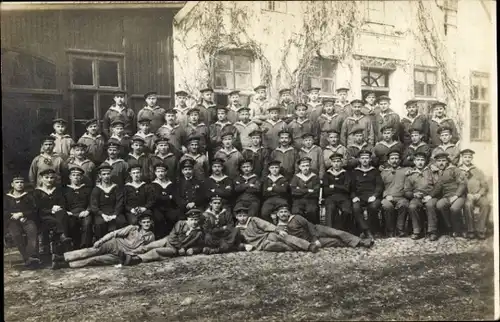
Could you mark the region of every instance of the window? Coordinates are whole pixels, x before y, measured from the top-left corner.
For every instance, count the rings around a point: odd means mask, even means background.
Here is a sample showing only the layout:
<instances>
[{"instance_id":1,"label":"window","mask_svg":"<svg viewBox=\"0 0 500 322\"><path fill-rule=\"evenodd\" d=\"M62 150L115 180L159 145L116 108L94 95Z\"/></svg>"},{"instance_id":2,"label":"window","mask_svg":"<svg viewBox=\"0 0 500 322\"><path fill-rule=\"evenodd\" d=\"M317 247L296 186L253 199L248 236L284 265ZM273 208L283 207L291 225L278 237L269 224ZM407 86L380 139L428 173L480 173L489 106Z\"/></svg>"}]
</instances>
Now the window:
<instances>
[{"instance_id":1,"label":"window","mask_svg":"<svg viewBox=\"0 0 500 322\"><path fill-rule=\"evenodd\" d=\"M489 78L487 74L481 74L473 73L471 76L471 104L470 137L472 141L490 141L490 127L491 129L489 94Z\"/></svg>"},{"instance_id":2,"label":"window","mask_svg":"<svg viewBox=\"0 0 500 322\"><path fill-rule=\"evenodd\" d=\"M119 53L112 53L102 54L93 52L91 53L86 53L78 51L78 53L69 52L69 58L70 62L69 67L71 97L74 128L74 135L77 137L81 136L85 131L84 123L93 118L102 119L106 111L113 103L113 91L124 88L122 75L124 74L123 67L123 63L124 55Z\"/></svg>"},{"instance_id":3,"label":"window","mask_svg":"<svg viewBox=\"0 0 500 322\"><path fill-rule=\"evenodd\" d=\"M414 74L414 90L416 96L429 97L436 97L437 77L437 72L434 70L419 69L415 69Z\"/></svg>"},{"instance_id":4,"label":"window","mask_svg":"<svg viewBox=\"0 0 500 322\"><path fill-rule=\"evenodd\" d=\"M252 58L250 55L238 54L219 54L215 60L214 73L215 79L214 81L216 89L225 89L252 90Z\"/></svg>"},{"instance_id":5,"label":"window","mask_svg":"<svg viewBox=\"0 0 500 322\"><path fill-rule=\"evenodd\" d=\"M367 1L365 2L366 6L366 20L370 22L381 23L381 24L385 22L385 16L386 5L385 1Z\"/></svg>"},{"instance_id":6,"label":"window","mask_svg":"<svg viewBox=\"0 0 500 322\"><path fill-rule=\"evenodd\" d=\"M336 66L336 61L329 59L325 59L315 58L311 64L308 71L306 87L317 87L321 88L321 93L326 94L334 94L334 82Z\"/></svg>"},{"instance_id":7,"label":"window","mask_svg":"<svg viewBox=\"0 0 500 322\"><path fill-rule=\"evenodd\" d=\"M1 57L2 67L2 87L6 88L29 89L35 89L56 90L56 68L55 64L42 58L18 51L6 49L2 49Z\"/></svg>"},{"instance_id":8,"label":"window","mask_svg":"<svg viewBox=\"0 0 500 322\"><path fill-rule=\"evenodd\" d=\"M286 13L286 1L262 1L262 9L265 10L280 12Z\"/></svg>"},{"instance_id":9,"label":"window","mask_svg":"<svg viewBox=\"0 0 500 322\"><path fill-rule=\"evenodd\" d=\"M361 72L361 80L362 90L367 90L385 92L389 92L389 75L390 71L389 70L370 68L363 68Z\"/></svg>"}]
</instances>

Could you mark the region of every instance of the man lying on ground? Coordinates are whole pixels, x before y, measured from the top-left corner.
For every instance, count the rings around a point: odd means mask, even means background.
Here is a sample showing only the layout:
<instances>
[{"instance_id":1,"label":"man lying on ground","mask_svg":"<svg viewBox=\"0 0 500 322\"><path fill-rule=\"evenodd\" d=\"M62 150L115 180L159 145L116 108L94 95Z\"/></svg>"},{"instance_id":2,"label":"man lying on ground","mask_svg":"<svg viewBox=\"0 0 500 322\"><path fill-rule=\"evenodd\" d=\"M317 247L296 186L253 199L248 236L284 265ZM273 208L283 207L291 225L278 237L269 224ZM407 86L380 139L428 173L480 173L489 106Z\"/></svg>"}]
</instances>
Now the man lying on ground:
<instances>
[{"instance_id":1,"label":"man lying on ground","mask_svg":"<svg viewBox=\"0 0 500 322\"><path fill-rule=\"evenodd\" d=\"M151 230L152 226L151 214L143 213L138 218L139 225L130 225L120 229L110 232L94 243L94 247L67 252L62 255L53 254L52 259L53 263L52 268L55 269L66 267L75 268L90 266L116 264L121 260L126 265L136 264L139 260L133 255L133 251L142 246L154 241L154 235Z\"/></svg>"},{"instance_id":2,"label":"man lying on ground","mask_svg":"<svg viewBox=\"0 0 500 322\"><path fill-rule=\"evenodd\" d=\"M277 212L277 216L279 221L277 225L279 231L284 231L290 235L303 239L315 244L319 247L371 247L375 242L371 239L362 239L347 232L322 225L315 225L300 215L292 215L288 207L286 206L279 206Z\"/></svg>"},{"instance_id":3,"label":"man lying on ground","mask_svg":"<svg viewBox=\"0 0 500 322\"><path fill-rule=\"evenodd\" d=\"M239 231L241 239L240 249L244 249L250 251L254 249L262 251L280 252L289 251L307 251L316 252L319 250L318 246L305 240L288 234L284 231L276 231L276 226L262 219L255 217L250 217L248 213L249 208L242 206L235 208L236 218L238 222L236 227Z\"/></svg>"}]
</instances>

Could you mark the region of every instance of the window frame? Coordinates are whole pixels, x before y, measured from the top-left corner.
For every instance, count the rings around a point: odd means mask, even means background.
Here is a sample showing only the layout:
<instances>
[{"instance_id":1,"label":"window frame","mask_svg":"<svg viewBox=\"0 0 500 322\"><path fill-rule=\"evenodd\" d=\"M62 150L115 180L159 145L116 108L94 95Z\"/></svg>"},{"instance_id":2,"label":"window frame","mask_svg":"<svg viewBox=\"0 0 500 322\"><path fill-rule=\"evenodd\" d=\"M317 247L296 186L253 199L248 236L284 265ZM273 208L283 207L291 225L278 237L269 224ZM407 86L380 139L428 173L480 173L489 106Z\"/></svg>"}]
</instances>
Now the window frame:
<instances>
[{"instance_id":1,"label":"window frame","mask_svg":"<svg viewBox=\"0 0 500 322\"><path fill-rule=\"evenodd\" d=\"M103 90L118 90L123 88L124 61L124 57L115 57L104 55L94 54L96 53L88 54L78 54L68 53L69 63L69 75L70 89ZM92 61L92 73L93 85L74 84L74 76L73 59L79 59L88 60ZM117 63L117 76L118 86L108 86L100 85L99 80L99 61L109 61Z\"/></svg>"},{"instance_id":2,"label":"window frame","mask_svg":"<svg viewBox=\"0 0 500 322\"><path fill-rule=\"evenodd\" d=\"M439 69L430 67L417 66L414 68L413 79L413 86L415 97L422 98L431 98L436 99L438 95L437 91L438 87L437 88L439 77L438 70ZM417 94L416 87L416 73L419 72L423 72L424 74L424 94ZM429 95L427 92L428 80L427 82L428 73L434 73L435 75L436 83L434 84L435 88L435 92L433 96Z\"/></svg>"},{"instance_id":3,"label":"window frame","mask_svg":"<svg viewBox=\"0 0 500 322\"><path fill-rule=\"evenodd\" d=\"M287 13L287 1L262 1L261 4L261 8L263 11L274 12L283 13ZM284 9L283 11L279 10L276 10L276 2L281 2L283 6L284 4ZM273 3L273 8L271 9L266 5L270 3Z\"/></svg>"},{"instance_id":4,"label":"window frame","mask_svg":"<svg viewBox=\"0 0 500 322\"><path fill-rule=\"evenodd\" d=\"M322 57L315 57L311 63L311 65L315 61L319 61L320 71L320 76L318 77L311 74L310 70L308 70L305 76L308 87L312 86L311 81L312 78L319 79L321 84L323 80L327 80L332 81L331 92L327 92L323 91L322 84L320 87L321 89L319 93L321 97L328 97L335 96L336 92L336 77L337 73L338 61L334 59L330 58ZM331 77L325 77L321 76L323 71L323 61L329 61L333 64L332 75Z\"/></svg>"},{"instance_id":5,"label":"window frame","mask_svg":"<svg viewBox=\"0 0 500 322\"><path fill-rule=\"evenodd\" d=\"M492 125L491 118L491 108L492 106L490 100L491 95L490 92L490 76L488 73L476 72L472 72L470 79L470 105L469 126L470 142L491 142L491 129ZM473 84L475 79L485 79L486 83L487 97L485 98L479 97L475 100L472 95ZM473 116L478 116L479 123L475 127L472 121ZM474 104L478 106L478 114L473 114L472 111L473 111L472 106ZM477 129L478 137L472 137L473 129ZM489 113L485 116L483 112L483 107L486 107ZM483 120L487 128L482 127ZM483 133L487 133L486 135Z\"/></svg>"},{"instance_id":6,"label":"window frame","mask_svg":"<svg viewBox=\"0 0 500 322\"><path fill-rule=\"evenodd\" d=\"M247 94L251 94L253 91L252 87L254 75L254 63L255 59L251 53L243 50L233 50L231 51L222 51L216 54L214 58L212 65L212 70L214 90L215 93L226 94L233 90L239 90L242 95ZM249 60L249 68L250 84L248 88L240 88L236 87L236 71L234 67L234 58L235 56L247 57ZM216 83L216 76L217 72L226 73L231 72L234 86L234 88L222 87L218 87ZM230 56L230 60L231 70L218 70L216 67L216 62L217 56L221 56L223 55ZM247 72L238 71L238 73L245 73Z\"/></svg>"},{"instance_id":7,"label":"window frame","mask_svg":"<svg viewBox=\"0 0 500 322\"><path fill-rule=\"evenodd\" d=\"M361 86L361 90L364 91L387 92L391 91L390 90L390 83L389 82L391 69L378 68L374 67L362 67L361 70L361 80L360 78ZM364 85L363 78L363 70L369 71L368 72L368 77L370 77L370 71L378 72L384 74L385 78L385 85L389 85L389 86L381 87L383 86L376 87L378 86L372 86Z\"/></svg>"}]
</instances>

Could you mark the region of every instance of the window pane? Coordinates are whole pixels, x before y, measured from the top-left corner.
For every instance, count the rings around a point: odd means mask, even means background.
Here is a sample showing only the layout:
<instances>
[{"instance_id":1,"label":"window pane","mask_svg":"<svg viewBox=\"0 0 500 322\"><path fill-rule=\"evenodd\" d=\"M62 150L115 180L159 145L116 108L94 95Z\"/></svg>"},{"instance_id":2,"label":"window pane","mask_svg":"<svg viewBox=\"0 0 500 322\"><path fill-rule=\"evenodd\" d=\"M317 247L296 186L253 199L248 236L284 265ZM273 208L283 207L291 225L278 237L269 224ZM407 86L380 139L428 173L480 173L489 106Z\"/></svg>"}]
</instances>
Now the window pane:
<instances>
[{"instance_id":1,"label":"window pane","mask_svg":"<svg viewBox=\"0 0 500 322\"><path fill-rule=\"evenodd\" d=\"M321 80L318 78L312 78L311 76L310 81L310 87L320 87L321 89L322 85Z\"/></svg>"},{"instance_id":2,"label":"window pane","mask_svg":"<svg viewBox=\"0 0 500 322\"><path fill-rule=\"evenodd\" d=\"M74 137L78 139L79 138L86 132L86 129L85 124L86 120L75 120L74 122L75 130Z\"/></svg>"},{"instance_id":3,"label":"window pane","mask_svg":"<svg viewBox=\"0 0 500 322\"><path fill-rule=\"evenodd\" d=\"M321 75L321 69L319 60L315 59L311 64L309 67L309 75L316 77L320 77Z\"/></svg>"},{"instance_id":4,"label":"window pane","mask_svg":"<svg viewBox=\"0 0 500 322\"><path fill-rule=\"evenodd\" d=\"M364 69L362 69L361 72L362 74L361 75L362 79L366 78L369 74L368 70Z\"/></svg>"},{"instance_id":5,"label":"window pane","mask_svg":"<svg viewBox=\"0 0 500 322\"><path fill-rule=\"evenodd\" d=\"M479 110L479 105L476 103L471 103L471 116L478 115L479 115L480 111Z\"/></svg>"},{"instance_id":6,"label":"window pane","mask_svg":"<svg viewBox=\"0 0 500 322\"><path fill-rule=\"evenodd\" d=\"M231 69L231 57L228 55L218 55L216 58L215 65L215 69L218 71L230 71Z\"/></svg>"},{"instance_id":7,"label":"window pane","mask_svg":"<svg viewBox=\"0 0 500 322\"><path fill-rule=\"evenodd\" d=\"M36 69L35 77L35 81L37 88L50 89L56 89L56 71L55 64L49 62L42 59L35 59Z\"/></svg>"},{"instance_id":8,"label":"window pane","mask_svg":"<svg viewBox=\"0 0 500 322\"><path fill-rule=\"evenodd\" d=\"M471 131L470 133L471 139L477 139L475 140L479 139L479 129L476 127L471 127Z\"/></svg>"},{"instance_id":9,"label":"window pane","mask_svg":"<svg viewBox=\"0 0 500 322\"><path fill-rule=\"evenodd\" d=\"M236 85L235 83L235 88L242 89L251 88L251 75L246 73L235 73L235 79Z\"/></svg>"},{"instance_id":10,"label":"window pane","mask_svg":"<svg viewBox=\"0 0 500 322\"><path fill-rule=\"evenodd\" d=\"M415 80L415 95L424 96L425 94L425 84L422 82L416 82Z\"/></svg>"},{"instance_id":11,"label":"window pane","mask_svg":"<svg viewBox=\"0 0 500 322\"><path fill-rule=\"evenodd\" d=\"M118 62L114 61L99 61L99 86L119 87L118 80Z\"/></svg>"},{"instance_id":12,"label":"window pane","mask_svg":"<svg viewBox=\"0 0 500 322\"><path fill-rule=\"evenodd\" d=\"M477 100L479 97L479 90L478 86L472 86L471 89L471 99L473 100Z\"/></svg>"},{"instance_id":13,"label":"window pane","mask_svg":"<svg viewBox=\"0 0 500 322\"><path fill-rule=\"evenodd\" d=\"M219 88L227 88L232 89L234 88L233 79L233 74L230 72L216 72L215 75L215 86Z\"/></svg>"},{"instance_id":14,"label":"window pane","mask_svg":"<svg viewBox=\"0 0 500 322\"><path fill-rule=\"evenodd\" d=\"M425 73L421 71L415 71L415 81L418 82L424 82L425 84Z\"/></svg>"},{"instance_id":15,"label":"window pane","mask_svg":"<svg viewBox=\"0 0 500 322\"><path fill-rule=\"evenodd\" d=\"M234 56L234 69L235 71L239 71L250 72L250 66L251 66L250 62L250 58L245 56Z\"/></svg>"},{"instance_id":16,"label":"window pane","mask_svg":"<svg viewBox=\"0 0 500 322\"><path fill-rule=\"evenodd\" d=\"M480 127L480 117L478 116L471 116L471 126L476 127Z\"/></svg>"},{"instance_id":17,"label":"window pane","mask_svg":"<svg viewBox=\"0 0 500 322\"><path fill-rule=\"evenodd\" d=\"M437 82L437 76L435 72L427 72L427 84L436 84Z\"/></svg>"},{"instance_id":18,"label":"window pane","mask_svg":"<svg viewBox=\"0 0 500 322\"><path fill-rule=\"evenodd\" d=\"M434 97L435 95L435 90L436 86L431 84L428 84L427 87L427 96L429 96Z\"/></svg>"},{"instance_id":19,"label":"window pane","mask_svg":"<svg viewBox=\"0 0 500 322\"><path fill-rule=\"evenodd\" d=\"M321 76L325 78L333 78L334 72L334 61L326 59L322 61Z\"/></svg>"},{"instance_id":20,"label":"window pane","mask_svg":"<svg viewBox=\"0 0 500 322\"><path fill-rule=\"evenodd\" d=\"M2 55L2 69L4 69L4 62L7 61L7 62L11 59L5 59L5 57L12 58L12 72L7 72L6 74L8 78L10 76L9 86L16 88L35 88L33 79L34 65L33 57L25 54L15 52L11 52L12 56L6 55ZM4 74L2 70L2 78L4 78Z\"/></svg>"},{"instance_id":21,"label":"window pane","mask_svg":"<svg viewBox=\"0 0 500 322\"><path fill-rule=\"evenodd\" d=\"M94 114L94 94L85 92L74 92L73 97L74 119L88 120L96 117Z\"/></svg>"},{"instance_id":22,"label":"window pane","mask_svg":"<svg viewBox=\"0 0 500 322\"><path fill-rule=\"evenodd\" d=\"M332 80L328 80L324 79L322 80L321 91L327 93L332 93L333 91L333 82Z\"/></svg>"},{"instance_id":23,"label":"window pane","mask_svg":"<svg viewBox=\"0 0 500 322\"><path fill-rule=\"evenodd\" d=\"M74 58L72 62L73 74L73 84L78 85L94 85L93 82L92 64L92 60L76 58Z\"/></svg>"},{"instance_id":24,"label":"window pane","mask_svg":"<svg viewBox=\"0 0 500 322\"><path fill-rule=\"evenodd\" d=\"M483 87L481 89L480 99L483 100L488 100L488 92L487 88Z\"/></svg>"}]
</instances>

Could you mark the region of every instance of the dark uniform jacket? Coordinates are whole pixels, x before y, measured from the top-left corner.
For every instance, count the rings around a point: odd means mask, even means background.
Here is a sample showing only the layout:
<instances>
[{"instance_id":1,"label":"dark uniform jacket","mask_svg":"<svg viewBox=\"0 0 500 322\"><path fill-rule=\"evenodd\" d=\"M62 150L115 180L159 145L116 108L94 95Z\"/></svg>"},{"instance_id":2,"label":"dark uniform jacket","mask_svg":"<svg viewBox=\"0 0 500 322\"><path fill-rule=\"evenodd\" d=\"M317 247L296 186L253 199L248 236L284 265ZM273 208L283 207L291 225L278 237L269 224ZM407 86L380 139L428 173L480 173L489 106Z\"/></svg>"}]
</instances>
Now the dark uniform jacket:
<instances>
[{"instance_id":1,"label":"dark uniform jacket","mask_svg":"<svg viewBox=\"0 0 500 322\"><path fill-rule=\"evenodd\" d=\"M275 122L270 119L268 119L263 122L261 126L263 133L262 138L262 142L263 146L271 150L276 149L279 145L279 137L278 133L283 130L287 128L287 124L281 119Z\"/></svg>"},{"instance_id":2,"label":"dark uniform jacket","mask_svg":"<svg viewBox=\"0 0 500 322\"><path fill-rule=\"evenodd\" d=\"M84 143L87 147L87 156L96 164L102 163L105 159L105 140L103 136L99 134L95 137L85 132L78 141L78 143Z\"/></svg>"},{"instance_id":3,"label":"dark uniform jacket","mask_svg":"<svg viewBox=\"0 0 500 322\"><path fill-rule=\"evenodd\" d=\"M151 180L154 176L152 165L152 160L150 156L150 155L143 153L142 152L140 156L136 156L130 153L129 153L125 160L128 165L129 169L132 165L137 164L141 165L141 180L148 182L152 181Z\"/></svg>"},{"instance_id":4,"label":"dark uniform jacket","mask_svg":"<svg viewBox=\"0 0 500 322\"><path fill-rule=\"evenodd\" d=\"M383 165L387 162L388 158L387 154L389 151L396 150L400 152L401 154L403 151L403 147L401 143L397 141L394 141L390 143L388 143L384 141L381 141L377 143L373 149L373 156L372 163L377 166L382 165Z\"/></svg>"},{"instance_id":5,"label":"dark uniform jacket","mask_svg":"<svg viewBox=\"0 0 500 322\"><path fill-rule=\"evenodd\" d=\"M116 120L121 120L124 124L124 132L129 135L133 135L136 131L136 127L137 121L135 113L131 108L125 107L121 109L116 106L117 105L112 105L105 114L103 118L103 126L104 134L109 138L111 134L110 131L111 124Z\"/></svg>"},{"instance_id":6,"label":"dark uniform jacket","mask_svg":"<svg viewBox=\"0 0 500 322\"><path fill-rule=\"evenodd\" d=\"M298 149L303 146L302 141L303 141L302 136L307 133L311 133L314 137L313 141L315 144L319 143L319 130L317 125L317 121L313 121L310 119L306 119L302 121L298 120L299 119L294 119L287 127L292 137L292 143L294 147Z\"/></svg>"},{"instance_id":7,"label":"dark uniform jacket","mask_svg":"<svg viewBox=\"0 0 500 322\"><path fill-rule=\"evenodd\" d=\"M217 178L212 175L205 181L205 186L206 192L208 199L214 196L218 196L222 198L225 203L230 202L233 194L233 180L224 174L221 178Z\"/></svg>"},{"instance_id":8,"label":"dark uniform jacket","mask_svg":"<svg viewBox=\"0 0 500 322\"><path fill-rule=\"evenodd\" d=\"M124 190L124 198L125 208L126 212L130 213L133 208L140 207L145 207L146 209L151 211L154 203L154 191L151 186L143 182L136 186L131 182L125 184Z\"/></svg>"},{"instance_id":9,"label":"dark uniform jacket","mask_svg":"<svg viewBox=\"0 0 500 322\"><path fill-rule=\"evenodd\" d=\"M349 169L353 169L359 165L359 162L357 157L359 152L362 150L372 151L373 153L373 146L365 142L360 146L353 143L346 148L346 154L347 166Z\"/></svg>"},{"instance_id":10,"label":"dark uniform jacket","mask_svg":"<svg viewBox=\"0 0 500 322\"><path fill-rule=\"evenodd\" d=\"M192 136L196 136L200 139L199 142L199 149L200 153L204 154L207 150L208 144L210 141L209 127L204 123L201 122L196 125L194 125L190 123L187 124L185 130L186 133L185 140ZM188 143L189 142L183 142L183 145L187 147Z\"/></svg>"},{"instance_id":11,"label":"dark uniform jacket","mask_svg":"<svg viewBox=\"0 0 500 322\"><path fill-rule=\"evenodd\" d=\"M319 176L312 172L307 176L303 175L302 173L298 173L294 175L294 176L290 182L290 188L291 194L294 199L307 199L316 200L316 202L319 197L320 186L320 180ZM309 189L315 190L312 192L308 192Z\"/></svg>"},{"instance_id":12,"label":"dark uniform jacket","mask_svg":"<svg viewBox=\"0 0 500 322\"><path fill-rule=\"evenodd\" d=\"M340 200L343 199L348 199L350 195L351 181L351 175L346 170L342 169L338 172L330 168L326 172L323 178L323 196L325 199L329 197Z\"/></svg>"},{"instance_id":13,"label":"dark uniform jacket","mask_svg":"<svg viewBox=\"0 0 500 322\"><path fill-rule=\"evenodd\" d=\"M245 201L259 201L261 194L261 182L256 174L252 174L248 177L241 175L237 177L234 183L234 190L237 196L236 202ZM251 183L254 186L250 186Z\"/></svg>"},{"instance_id":14,"label":"dark uniform jacket","mask_svg":"<svg viewBox=\"0 0 500 322\"><path fill-rule=\"evenodd\" d=\"M145 118L147 118L151 120L150 126L150 130L152 133L156 133L156 132L164 123L165 117L165 113L166 113L165 109L159 106L156 106L152 108L148 106L144 106L137 114L137 119L139 120Z\"/></svg>"},{"instance_id":15,"label":"dark uniform jacket","mask_svg":"<svg viewBox=\"0 0 500 322\"><path fill-rule=\"evenodd\" d=\"M440 175L433 189L430 193L431 196L435 198L449 198L453 196L464 197L467 192L467 184L464 172L454 165L450 164L449 166L442 171L439 171L438 174Z\"/></svg>"},{"instance_id":16,"label":"dark uniform jacket","mask_svg":"<svg viewBox=\"0 0 500 322\"><path fill-rule=\"evenodd\" d=\"M445 117L438 119L434 117L429 120L429 126L430 136L429 143L433 148L441 144L440 137L438 131L440 127L447 127L451 128L452 136L451 143L456 144L460 139L455 122L451 118Z\"/></svg>"},{"instance_id":17,"label":"dark uniform jacket","mask_svg":"<svg viewBox=\"0 0 500 322\"><path fill-rule=\"evenodd\" d=\"M375 135L375 142L378 142L382 140L382 134L381 130L384 126L388 125L392 126L395 132L393 138L396 140L398 140L400 136L399 132L400 132L400 116L391 109L388 109L384 114L381 110L375 117L376 121L376 129L374 129Z\"/></svg>"},{"instance_id":18,"label":"dark uniform jacket","mask_svg":"<svg viewBox=\"0 0 500 322\"><path fill-rule=\"evenodd\" d=\"M417 145L413 145L413 144L408 145L403 153L402 160L402 166L408 167L412 167L413 166L414 156L416 153L425 153L426 157L426 160L428 160L431 154L431 149L429 145L423 142L421 142Z\"/></svg>"},{"instance_id":19,"label":"dark uniform jacket","mask_svg":"<svg viewBox=\"0 0 500 322\"><path fill-rule=\"evenodd\" d=\"M75 214L79 213L85 210L90 210L90 198L92 190L92 186L83 183L79 186L68 185L64 190L65 205L65 209Z\"/></svg>"},{"instance_id":20,"label":"dark uniform jacket","mask_svg":"<svg viewBox=\"0 0 500 322\"><path fill-rule=\"evenodd\" d=\"M57 205L64 209L65 205L65 202L62 189L58 187L54 187L52 191L48 191L41 187L37 187L34 191L33 194L39 217L41 218L45 217L49 217L53 216L52 211L52 206Z\"/></svg>"},{"instance_id":21,"label":"dark uniform jacket","mask_svg":"<svg viewBox=\"0 0 500 322\"><path fill-rule=\"evenodd\" d=\"M424 142L428 142L429 136L430 135L429 128L429 124L427 116L419 114L413 119L408 116L401 118L400 140L405 147L411 144L411 136L409 130L412 128L417 128L421 130L423 135L422 140Z\"/></svg>"},{"instance_id":22,"label":"dark uniform jacket","mask_svg":"<svg viewBox=\"0 0 500 322\"><path fill-rule=\"evenodd\" d=\"M31 220L36 220L36 211L35 200L32 194L27 192L23 192L20 197L15 197L12 193L7 193L4 197L4 203L3 207L4 211L4 226L12 216L13 213L22 212L24 218Z\"/></svg>"},{"instance_id":23,"label":"dark uniform jacket","mask_svg":"<svg viewBox=\"0 0 500 322\"><path fill-rule=\"evenodd\" d=\"M267 174L267 165L270 160L270 155L271 153L269 149L262 146L256 149L252 147L246 148L248 149L243 150L242 155L243 155L243 159L248 160L252 160L253 167L253 171L257 176L261 177Z\"/></svg>"},{"instance_id":24,"label":"dark uniform jacket","mask_svg":"<svg viewBox=\"0 0 500 322\"><path fill-rule=\"evenodd\" d=\"M99 185L93 188L90 201L90 207L93 214L97 216L101 216L103 214L109 215L114 215L118 216L124 213L124 200L123 191L114 183L108 190Z\"/></svg>"},{"instance_id":25,"label":"dark uniform jacket","mask_svg":"<svg viewBox=\"0 0 500 322\"><path fill-rule=\"evenodd\" d=\"M179 162L179 156L173 152L169 151L165 156L155 155L151 156L152 169L153 167L153 170L155 165L161 164L167 167L167 176L173 183L176 180L180 173L178 168Z\"/></svg>"},{"instance_id":26,"label":"dark uniform jacket","mask_svg":"<svg viewBox=\"0 0 500 322\"><path fill-rule=\"evenodd\" d=\"M203 182L195 178L187 179L181 175L176 183L176 203L181 209L185 209L188 203L194 202L196 208L201 208L205 205L206 197L206 191Z\"/></svg>"},{"instance_id":27,"label":"dark uniform jacket","mask_svg":"<svg viewBox=\"0 0 500 322\"><path fill-rule=\"evenodd\" d=\"M344 118L342 115L337 114L329 115L325 114L321 114L317 119L320 135L319 145L324 149L328 144L328 132L332 130L336 130L340 135Z\"/></svg>"},{"instance_id":28,"label":"dark uniform jacket","mask_svg":"<svg viewBox=\"0 0 500 322\"><path fill-rule=\"evenodd\" d=\"M279 197L285 200L289 199L288 198L288 185L289 187L288 181L283 175L279 175L276 177L272 177L269 175L263 179L263 196L265 200L272 197ZM273 187L271 191L267 191L269 187Z\"/></svg>"},{"instance_id":29,"label":"dark uniform jacket","mask_svg":"<svg viewBox=\"0 0 500 322\"><path fill-rule=\"evenodd\" d=\"M372 166L366 169L359 167L355 168L352 173L352 181L351 198L358 197L361 201L366 201L372 196L379 198L381 198L384 187L382 179L379 170L378 170Z\"/></svg>"},{"instance_id":30,"label":"dark uniform jacket","mask_svg":"<svg viewBox=\"0 0 500 322\"><path fill-rule=\"evenodd\" d=\"M299 159L299 155L297 150L291 146L286 148L279 147L272 151L270 156L270 160L276 160L281 162L281 169L282 173L287 179L291 179L295 173L296 168L296 164Z\"/></svg>"},{"instance_id":31,"label":"dark uniform jacket","mask_svg":"<svg viewBox=\"0 0 500 322\"><path fill-rule=\"evenodd\" d=\"M154 199L153 197L154 202L152 207L154 211L159 211L166 214L169 210L176 208L175 198L176 194L176 188L172 181L168 181L164 184L157 180L154 180L150 185L152 190L154 194Z\"/></svg>"},{"instance_id":32,"label":"dark uniform jacket","mask_svg":"<svg viewBox=\"0 0 500 322\"><path fill-rule=\"evenodd\" d=\"M128 163L126 162L122 159L117 159L112 161L108 159L107 160L103 162L103 164L107 164L112 166L111 175L111 181L121 187L123 187L128 177Z\"/></svg>"}]
</instances>

